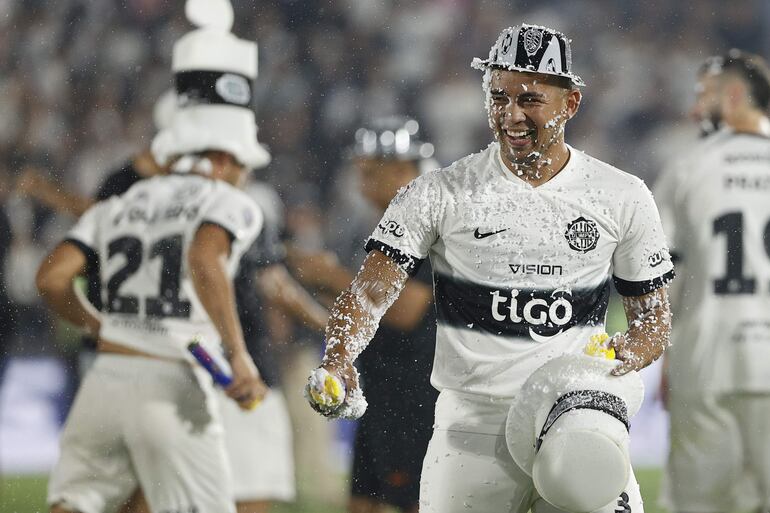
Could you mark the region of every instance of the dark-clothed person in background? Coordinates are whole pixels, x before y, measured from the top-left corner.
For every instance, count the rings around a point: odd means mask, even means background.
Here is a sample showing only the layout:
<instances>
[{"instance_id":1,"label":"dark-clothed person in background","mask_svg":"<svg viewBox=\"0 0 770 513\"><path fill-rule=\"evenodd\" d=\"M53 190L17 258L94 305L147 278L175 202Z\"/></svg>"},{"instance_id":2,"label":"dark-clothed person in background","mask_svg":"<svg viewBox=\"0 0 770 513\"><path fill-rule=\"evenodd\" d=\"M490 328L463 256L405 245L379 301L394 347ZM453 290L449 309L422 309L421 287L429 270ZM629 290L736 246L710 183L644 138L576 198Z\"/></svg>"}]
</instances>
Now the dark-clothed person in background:
<instances>
[{"instance_id":1,"label":"dark-clothed person in background","mask_svg":"<svg viewBox=\"0 0 770 513\"><path fill-rule=\"evenodd\" d=\"M404 512L417 512L422 463L431 434L434 406L438 393L430 384L435 344L436 321L432 298L431 267L426 263L406 285L399 300L385 317L368 350L358 361L364 387L379 391L370 395L367 414L360 419L355 438L349 513L368 513L384 511L387 506L393 506ZM399 191L424 171L439 167L433 158L433 145L417 140L418 122L401 116L375 119L370 125L356 131L356 143L352 150L361 196L381 214ZM351 262L347 267L340 265L331 254L294 254L294 260L307 284L323 287L327 291L337 295L346 288L361 261ZM345 234L352 240L363 240L372 228L368 225L361 234Z\"/></svg>"}]
</instances>

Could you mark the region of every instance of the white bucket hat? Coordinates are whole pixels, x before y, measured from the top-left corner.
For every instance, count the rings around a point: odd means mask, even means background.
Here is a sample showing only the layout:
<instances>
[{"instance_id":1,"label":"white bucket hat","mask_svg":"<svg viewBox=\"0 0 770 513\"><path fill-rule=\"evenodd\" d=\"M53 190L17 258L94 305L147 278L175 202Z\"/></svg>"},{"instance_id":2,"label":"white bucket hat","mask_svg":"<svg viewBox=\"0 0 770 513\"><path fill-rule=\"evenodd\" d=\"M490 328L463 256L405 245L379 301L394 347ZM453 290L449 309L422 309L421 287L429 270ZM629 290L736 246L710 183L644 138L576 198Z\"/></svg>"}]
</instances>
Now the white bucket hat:
<instances>
[{"instance_id":1,"label":"white bucket hat","mask_svg":"<svg viewBox=\"0 0 770 513\"><path fill-rule=\"evenodd\" d=\"M491 68L501 68L506 70L555 75L570 79L575 86L585 86L583 80L571 71L572 66L570 40L562 33L547 27L525 24L505 28L491 48L488 59L474 58L471 65L474 69L485 70Z\"/></svg>"},{"instance_id":2,"label":"white bucket hat","mask_svg":"<svg viewBox=\"0 0 770 513\"><path fill-rule=\"evenodd\" d=\"M257 126L254 112L251 108L252 84L257 75L257 44L234 36L230 31L233 21L233 12L229 0L187 0L186 15L191 22L199 27L180 38L174 45L172 67L175 76L177 105L170 125L159 132L153 141L152 150L157 161L164 166L174 157L209 150L220 150L231 154L242 164L249 168L263 167L269 163L270 155L257 139Z\"/></svg>"},{"instance_id":3,"label":"white bucket hat","mask_svg":"<svg viewBox=\"0 0 770 513\"><path fill-rule=\"evenodd\" d=\"M168 89L161 95L155 103L153 109L153 121L157 132L159 132L170 127L173 121L173 118L176 111L176 107L177 101L175 89Z\"/></svg>"},{"instance_id":4,"label":"white bucket hat","mask_svg":"<svg viewBox=\"0 0 770 513\"><path fill-rule=\"evenodd\" d=\"M629 438L629 419L640 409L644 393L643 383L637 372L631 372L622 376L613 376L609 373L619 362L581 354L571 354L555 358L541 367L529 377L510 408L506 425L506 439L509 451L517 465L533 479L534 486L542 498L554 506L575 513L586 513L599 509L617 498L624 489L629 479L630 463L628 450Z\"/></svg>"}]
</instances>

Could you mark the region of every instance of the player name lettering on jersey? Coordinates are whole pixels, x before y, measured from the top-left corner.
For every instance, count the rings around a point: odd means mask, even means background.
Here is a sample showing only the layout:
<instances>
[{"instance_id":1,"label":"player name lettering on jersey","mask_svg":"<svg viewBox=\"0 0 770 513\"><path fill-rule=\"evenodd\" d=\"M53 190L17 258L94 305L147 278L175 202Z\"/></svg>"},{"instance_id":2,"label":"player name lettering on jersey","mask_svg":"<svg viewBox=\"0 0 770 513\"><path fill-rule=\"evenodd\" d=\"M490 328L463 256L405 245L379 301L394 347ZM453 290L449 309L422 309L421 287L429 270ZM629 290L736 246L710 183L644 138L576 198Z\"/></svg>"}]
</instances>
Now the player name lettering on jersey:
<instances>
[{"instance_id":1,"label":"player name lettering on jersey","mask_svg":"<svg viewBox=\"0 0 770 513\"><path fill-rule=\"evenodd\" d=\"M756 154L732 154L724 156L724 161L730 164L741 162L765 162L770 161L770 153L758 153Z\"/></svg>"},{"instance_id":2,"label":"player name lettering on jersey","mask_svg":"<svg viewBox=\"0 0 770 513\"><path fill-rule=\"evenodd\" d=\"M198 216L200 209L200 205L176 204L169 207L162 211L152 212L140 207L131 207L119 213L114 220L114 224L118 225L124 220L130 223L139 222L147 224L154 224L158 222L173 221L173 220L192 221Z\"/></svg>"},{"instance_id":3,"label":"player name lettering on jersey","mask_svg":"<svg viewBox=\"0 0 770 513\"><path fill-rule=\"evenodd\" d=\"M770 176L730 175L726 175L723 179L723 184L726 189L755 190L770 190Z\"/></svg>"}]
</instances>

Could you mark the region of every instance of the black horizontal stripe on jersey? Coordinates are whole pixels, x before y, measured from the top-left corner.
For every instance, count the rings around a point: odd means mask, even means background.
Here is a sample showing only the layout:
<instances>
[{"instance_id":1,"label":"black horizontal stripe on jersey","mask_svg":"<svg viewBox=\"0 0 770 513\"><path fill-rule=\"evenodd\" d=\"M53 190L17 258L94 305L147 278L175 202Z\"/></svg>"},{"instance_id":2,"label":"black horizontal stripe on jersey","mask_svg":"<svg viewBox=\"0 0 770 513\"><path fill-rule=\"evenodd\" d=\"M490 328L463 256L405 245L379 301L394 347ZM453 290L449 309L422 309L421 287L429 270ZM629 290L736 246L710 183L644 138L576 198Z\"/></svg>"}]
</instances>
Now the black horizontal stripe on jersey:
<instances>
[{"instance_id":1,"label":"black horizontal stripe on jersey","mask_svg":"<svg viewBox=\"0 0 770 513\"><path fill-rule=\"evenodd\" d=\"M462 280L434 272L435 298L439 324L502 336L530 338L530 332L542 336L552 336L578 325L599 325L604 322L609 301L610 283L609 278L595 288L565 290L496 288Z\"/></svg>"},{"instance_id":2,"label":"black horizontal stripe on jersey","mask_svg":"<svg viewBox=\"0 0 770 513\"><path fill-rule=\"evenodd\" d=\"M613 280L617 291L620 295L628 297L641 296L649 293L663 286L673 280L675 276L674 269L658 277L652 279L639 281L630 281L622 279L613 275Z\"/></svg>"},{"instance_id":3,"label":"black horizontal stripe on jersey","mask_svg":"<svg viewBox=\"0 0 770 513\"><path fill-rule=\"evenodd\" d=\"M375 239L370 238L365 245L365 249L367 253L373 250L378 250L390 258L407 272L408 276L414 276L417 272L424 259L417 258L389 245Z\"/></svg>"}]
</instances>

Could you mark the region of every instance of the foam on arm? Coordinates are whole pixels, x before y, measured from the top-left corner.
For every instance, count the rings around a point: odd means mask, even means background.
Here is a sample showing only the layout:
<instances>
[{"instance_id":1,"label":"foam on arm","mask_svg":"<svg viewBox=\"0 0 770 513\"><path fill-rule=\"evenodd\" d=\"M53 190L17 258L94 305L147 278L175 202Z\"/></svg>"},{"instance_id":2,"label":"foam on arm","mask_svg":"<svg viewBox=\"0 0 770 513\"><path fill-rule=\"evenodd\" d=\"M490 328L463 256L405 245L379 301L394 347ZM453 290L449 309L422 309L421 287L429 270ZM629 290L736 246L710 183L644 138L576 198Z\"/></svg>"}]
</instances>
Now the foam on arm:
<instances>
[{"instance_id":1,"label":"foam on arm","mask_svg":"<svg viewBox=\"0 0 770 513\"><path fill-rule=\"evenodd\" d=\"M376 250L368 255L362 267L348 289L342 292L332 307L326 330L326 347L322 365L326 369L339 369L348 389L342 406L333 415L348 418L359 418L366 409L366 401L358 386L358 375L353 363L370 342L377 330L381 319L390 306L396 301L408 278L407 273L390 258Z\"/></svg>"},{"instance_id":2,"label":"foam on arm","mask_svg":"<svg viewBox=\"0 0 770 513\"><path fill-rule=\"evenodd\" d=\"M636 297L623 297L622 300L628 322L628 329L624 334L614 336L612 344L617 354L617 358L624 362L612 372L617 375L623 374L632 370L639 370L649 365L661 356L670 343L671 325L671 314L667 291L667 287L663 286L647 294Z\"/></svg>"}]
</instances>

